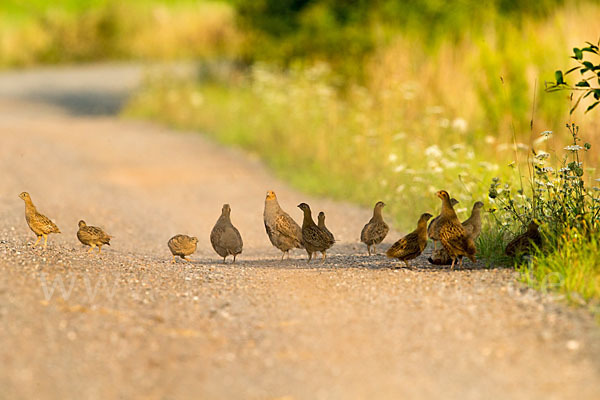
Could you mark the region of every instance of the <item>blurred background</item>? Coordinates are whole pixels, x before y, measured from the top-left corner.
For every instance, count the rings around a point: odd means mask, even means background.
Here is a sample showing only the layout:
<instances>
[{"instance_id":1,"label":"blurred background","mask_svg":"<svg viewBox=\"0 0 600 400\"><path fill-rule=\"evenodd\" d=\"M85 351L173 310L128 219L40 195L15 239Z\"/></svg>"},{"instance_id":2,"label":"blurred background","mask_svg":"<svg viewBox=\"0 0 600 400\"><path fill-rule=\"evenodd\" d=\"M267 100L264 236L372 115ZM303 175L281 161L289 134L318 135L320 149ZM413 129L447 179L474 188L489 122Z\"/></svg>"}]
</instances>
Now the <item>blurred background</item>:
<instances>
[{"instance_id":1,"label":"blurred background","mask_svg":"<svg viewBox=\"0 0 600 400\"><path fill-rule=\"evenodd\" d=\"M240 147L260 157L281 177L305 191L371 206L378 199L385 200L397 222L411 226L419 211L412 205L418 200L425 207L438 207L434 192L444 187L465 203L459 211L465 216L472 199L485 199L492 177L511 179L517 171L508 164L527 161L531 147L552 153L558 162L570 135L564 125L571 120L581 126L581 136L593 146L586 154L590 180L596 177L599 119L580 110L569 116L572 103L567 92L545 93L545 82L554 80L554 70L571 68L572 48L600 39L600 2L589 0L572 1L554 0L465 0L452 2L437 0L394 1L390 0L237 0L225 1L159 0L3 0L0 4L0 67L7 70L36 68L40 66L122 61L142 66L168 63L192 65L194 74L148 73L143 85L116 110L123 118L142 118L205 134L224 144ZM553 130L553 140L545 141L540 132Z\"/></svg>"}]
</instances>

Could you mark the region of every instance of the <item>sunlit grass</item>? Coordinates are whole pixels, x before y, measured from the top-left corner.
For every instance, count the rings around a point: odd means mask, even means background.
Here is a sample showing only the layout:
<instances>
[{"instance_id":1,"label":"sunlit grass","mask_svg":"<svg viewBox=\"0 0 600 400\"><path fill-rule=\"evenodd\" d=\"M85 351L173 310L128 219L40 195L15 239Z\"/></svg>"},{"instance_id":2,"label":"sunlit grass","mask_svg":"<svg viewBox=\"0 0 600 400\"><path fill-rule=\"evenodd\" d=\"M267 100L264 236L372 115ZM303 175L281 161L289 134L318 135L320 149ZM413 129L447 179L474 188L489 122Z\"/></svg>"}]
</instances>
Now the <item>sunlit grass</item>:
<instances>
[{"instance_id":1,"label":"sunlit grass","mask_svg":"<svg viewBox=\"0 0 600 400\"><path fill-rule=\"evenodd\" d=\"M10 1L0 4L0 66L10 67L49 63L74 62L113 59L131 59L154 60L205 57L227 57L233 54L238 42L238 35L234 22L235 16L232 6L222 2L181 0L170 1L158 0L138 0L123 2L112 0L79 1L63 0L52 2L39 0L28 2Z\"/></svg>"}]
</instances>

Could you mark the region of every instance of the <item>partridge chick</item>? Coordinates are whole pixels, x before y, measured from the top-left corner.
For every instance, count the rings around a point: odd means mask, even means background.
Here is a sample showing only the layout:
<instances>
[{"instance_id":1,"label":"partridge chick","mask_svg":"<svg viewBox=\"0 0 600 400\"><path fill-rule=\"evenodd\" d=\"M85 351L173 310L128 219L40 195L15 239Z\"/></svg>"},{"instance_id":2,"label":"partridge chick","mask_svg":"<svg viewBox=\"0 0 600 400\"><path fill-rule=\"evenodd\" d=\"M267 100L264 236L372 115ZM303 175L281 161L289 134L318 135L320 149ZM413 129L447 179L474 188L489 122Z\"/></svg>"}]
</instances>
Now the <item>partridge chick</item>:
<instances>
[{"instance_id":1,"label":"partridge chick","mask_svg":"<svg viewBox=\"0 0 600 400\"><path fill-rule=\"evenodd\" d=\"M263 218L264 216L264 225L268 236L272 244L277 248L282 251L282 261L286 253L289 257L289 250L296 248L303 248L302 241L302 231L299 225L285 212L281 208L273 191L268 191L266 197Z\"/></svg>"},{"instance_id":2,"label":"partridge chick","mask_svg":"<svg viewBox=\"0 0 600 400\"><path fill-rule=\"evenodd\" d=\"M322 229L333 242L335 242L335 238L333 234L329 231L325 224L325 216L324 212L320 211L318 215L318 227Z\"/></svg>"},{"instance_id":3,"label":"partridge chick","mask_svg":"<svg viewBox=\"0 0 600 400\"><path fill-rule=\"evenodd\" d=\"M318 251L322 253L323 257L323 262L326 258L326 251L335 243L327 234L327 233L317 226L312 218L311 209L306 203L302 203L297 206L304 212L304 217L302 227L302 238L304 245L309 257L307 262L310 262L314 253Z\"/></svg>"},{"instance_id":4,"label":"partridge chick","mask_svg":"<svg viewBox=\"0 0 600 400\"><path fill-rule=\"evenodd\" d=\"M417 228L412 232L397 241L387 250L386 255L390 258L396 258L404 262L407 267L409 266L408 261L418 257L424 250L427 244L427 221L433 216L428 213L423 213L418 220Z\"/></svg>"},{"instance_id":5,"label":"partridge chick","mask_svg":"<svg viewBox=\"0 0 600 400\"><path fill-rule=\"evenodd\" d=\"M506 247L505 252L509 257L514 257L520 254L524 254L529 253L534 250L534 245L539 248L542 244L542 237L538 229L539 225L532 220L528 225L527 231L520 235L516 236Z\"/></svg>"},{"instance_id":6,"label":"partridge chick","mask_svg":"<svg viewBox=\"0 0 600 400\"><path fill-rule=\"evenodd\" d=\"M361 232L361 241L367 245L369 255L371 255L371 246L373 246L373 250L376 254L376 245L382 242L388 233L389 231L389 227L384 221L382 217L382 209L385 205L383 201L379 201L374 205L373 216L363 228Z\"/></svg>"},{"instance_id":7,"label":"partridge chick","mask_svg":"<svg viewBox=\"0 0 600 400\"><path fill-rule=\"evenodd\" d=\"M470 238L475 242L476 242L481 232L482 226L481 214L481 210L484 205L481 201L476 201L473 206L471 216L466 220L462 222L462 224Z\"/></svg>"},{"instance_id":8,"label":"partridge chick","mask_svg":"<svg viewBox=\"0 0 600 400\"><path fill-rule=\"evenodd\" d=\"M185 260L189 262L190 260L185 257L192 254L196 251L198 240L196 237L192 237L182 234L178 234L170 239L168 242L168 246L173 256L172 264L176 262L175 256L178 256Z\"/></svg>"},{"instance_id":9,"label":"partridge chick","mask_svg":"<svg viewBox=\"0 0 600 400\"><path fill-rule=\"evenodd\" d=\"M51 233L61 233L57 225L44 215L38 212L31 199L30 195L26 192L22 192L19 196L25 203L25 215L26 221L31 230L36 234L37 240L33 246L34 247L38 244L43 235L44 238L44 249L47 249L47 235Z\"/></svg>"},{"instance_id":10,"label":"partridge chick","mask_svg":"<svg viewBox=\"0 0 600 400\"><path fill-rule=\"evenodd\" d=\"M92 226L88 226L82 219L78 222L79 229L77 233L77 237L81 243L85 245L90 246L88 253L92 251L94 247L98 246L98 253L101 253L101 249L102 245L110 245L111 236L107 234L100 228Z\"/></svg>"},{"instance_id":11,"label":"partridge chick","mask_svg":"<svg viewBox=\"0 0 600 400\"><path fill-rule=\"evenodd\" d=\"M442 190L435 193L442 200L442 210L438 221L439 227L439 237L442 244L452 260L452 264L451 268L453 269L456 262L456 257L463 256L467 256L472 262L476 262L475 256L476 252L476 248L474 243L467 233L465 229L460 222L452 206L448 192ZM462 257L460 258L460 266L462 266Z\"/></svg>"},{"instance_id":12,"label":"partridge chick","mask_svg":"<svg viewBox=\"0 0 600 400\"><path fill-rule=\"evenodd\" d=\"M433 240L434 248L434 252L437 248L437 243L440 239L439 238L439 226L438 222L441 215L441 214L432 219L427 229L428 237ZM454 198L453 198L449 201L451 201L451 205L454 206L460 202Z\"/></svg>"},{"instance_id":13,"label":"partridge chick","mask_svg":"<svg viewBox=\"0 0 600 400\"><path fill-rule=\"evenodd\" d=\"M222 212L211 232L210 236L210 240L214 250L223 258L223 263L225 263L226 258L229 254L233 256L233 261L235 264L236 256L242 252L243 244L242 238L237 228L235 228L231 222L230 217L231 209L229 204L224 204L222 208Z\"/></svg>"}]
</instances>

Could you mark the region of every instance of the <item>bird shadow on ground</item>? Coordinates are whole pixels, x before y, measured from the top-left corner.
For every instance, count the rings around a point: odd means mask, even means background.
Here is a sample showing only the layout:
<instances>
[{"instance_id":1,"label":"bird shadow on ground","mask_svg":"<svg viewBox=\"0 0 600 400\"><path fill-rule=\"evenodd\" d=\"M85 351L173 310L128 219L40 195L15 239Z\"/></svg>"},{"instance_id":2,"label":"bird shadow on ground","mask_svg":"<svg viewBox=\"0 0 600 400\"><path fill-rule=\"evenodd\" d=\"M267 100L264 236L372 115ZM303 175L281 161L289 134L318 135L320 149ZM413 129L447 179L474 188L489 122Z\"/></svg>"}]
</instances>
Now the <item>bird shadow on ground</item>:
<instances>
[{"instance_id":1,"label":"bird shadow on ground","mask_svg":"<svg viewBox=\"0 0 600 400\"><path fill-rule=\"evenodd\" d=\"M510 268L509 266L499 265L486 266L482 261L474 264L467 260L463 261L463 267L452 270L449 265L433 265L427 259L431 254L428 250L417 258L410 261L408 267L401 261L389 258L381 251L369 256L366 252L356 251L356 244L336 244L323 263L320 252L309 262L305 252L298 250L293 252L290 259L281 260L280 253L273 252L273 258L245 258L243 254L238 257L235 264L231 262L231 258L224 264L221 259L214 258L191 261L193 265L203 265L216 268L220 267L259 268L268 268L298 270L351 269L380 270L399 270L403 269L412 271L433 272L476 271L476 270Z\"/></svg>"},{"instance_id":2,"label":"bird shadow on ground","mask_svg":"<svg viewBox=\"0 0 600 400\"><path fill-rule=\"evenodd\" d=\"M28 92L20 97L26 100L38 103L47 104L59 107L74 116L113 116L118 115L129 98L130 92L125 90L121 91L80 90L74 91L60 91L54 92L42 90Z\"/></svg>"}]
</instances>

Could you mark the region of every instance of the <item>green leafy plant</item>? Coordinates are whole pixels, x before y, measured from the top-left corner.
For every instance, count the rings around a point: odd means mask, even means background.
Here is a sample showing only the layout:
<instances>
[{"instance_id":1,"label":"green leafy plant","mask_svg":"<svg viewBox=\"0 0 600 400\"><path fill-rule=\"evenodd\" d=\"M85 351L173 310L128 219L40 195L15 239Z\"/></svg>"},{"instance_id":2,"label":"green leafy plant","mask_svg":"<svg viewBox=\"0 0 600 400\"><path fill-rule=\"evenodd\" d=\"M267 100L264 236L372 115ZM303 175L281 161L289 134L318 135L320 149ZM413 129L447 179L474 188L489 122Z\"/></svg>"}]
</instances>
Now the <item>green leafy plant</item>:
<instances>
[{"instance_id":1,"label":"green leafy plant","mask_svg":"<svg viewBox=\"0 0 600 400\"><path fill-rule=\"evenodd\" d=\"M573 67L564 73L560 69L555 72L555 82L546 82L546 90L550 92L562 90L567 90L573 93L581 91L570 111L572 114L579 105L582 99L593 96L594 100L587 108L586 112L590 111L600 104L600 40L597 45L590 42L586 42L587 46L580 48L573 48L574 55L571 58L577 62L577 66ZM574 86L565 81L565 76L578 71L581 76L579 81Z\"/></svg>"}]
</instances>

